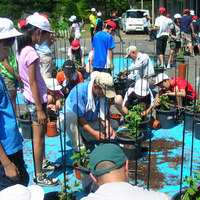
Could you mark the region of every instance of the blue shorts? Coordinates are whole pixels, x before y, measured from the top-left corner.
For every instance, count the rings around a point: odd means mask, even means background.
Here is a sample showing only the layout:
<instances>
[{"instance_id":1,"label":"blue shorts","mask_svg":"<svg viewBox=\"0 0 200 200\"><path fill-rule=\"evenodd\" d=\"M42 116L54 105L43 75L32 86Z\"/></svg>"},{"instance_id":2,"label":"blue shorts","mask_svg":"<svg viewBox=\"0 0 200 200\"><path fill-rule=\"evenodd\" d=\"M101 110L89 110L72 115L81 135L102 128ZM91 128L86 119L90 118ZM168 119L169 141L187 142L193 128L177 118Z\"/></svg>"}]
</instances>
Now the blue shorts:
<instances>
[{"instance_id":1,"label":"blue shorts","mask_svg":"<svg viewBox=\"0 0 200 200\"><path fill-rule=\"evenodd\" d=\"M26 99L24 99L26 106L30 113L32 121L34 121L38 122L37 111L36 105L35 104L31 102ZM45 104L42 104L42 107L45 114L47 115L46 112L47 107L47 103L43 103Z\"/></svg>"}]
</instances>

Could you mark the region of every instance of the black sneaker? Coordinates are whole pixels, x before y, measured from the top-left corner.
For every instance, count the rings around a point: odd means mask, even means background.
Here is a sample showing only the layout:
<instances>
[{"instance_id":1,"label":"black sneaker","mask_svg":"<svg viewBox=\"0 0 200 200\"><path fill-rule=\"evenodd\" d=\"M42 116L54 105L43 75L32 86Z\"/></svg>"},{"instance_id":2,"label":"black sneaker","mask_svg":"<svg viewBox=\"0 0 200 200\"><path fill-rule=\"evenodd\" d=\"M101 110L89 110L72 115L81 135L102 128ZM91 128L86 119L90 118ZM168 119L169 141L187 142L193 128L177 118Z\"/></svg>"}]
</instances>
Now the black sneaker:
<instances>
[{"instance_id":1,"label":"black sneaker","mask_svg":"<svg viewBox=\"0 0 200 200\"><path fill-rule=\"evenodd\" d=\"M43 172L56 171L57 171L61 170L62 166L63 165L55 163L48 161L50 160L46 160L44 164L43 162L42 168Z\"/></svg>"},{"instance_id":2,"label":"black sneaker","mask_svg":"<svg viewBox=\"0 0 200 200\"><path fill-rule=\"evenodd\" d=\"M59 185L60 183L59 179L53 178L52 178L48 176L44 173L43 173L38 177L37 178L37 182L36 184L36 179L34 176L33 183L41 186L43 186L50 187Z\"/></svg>"}]
</instances>

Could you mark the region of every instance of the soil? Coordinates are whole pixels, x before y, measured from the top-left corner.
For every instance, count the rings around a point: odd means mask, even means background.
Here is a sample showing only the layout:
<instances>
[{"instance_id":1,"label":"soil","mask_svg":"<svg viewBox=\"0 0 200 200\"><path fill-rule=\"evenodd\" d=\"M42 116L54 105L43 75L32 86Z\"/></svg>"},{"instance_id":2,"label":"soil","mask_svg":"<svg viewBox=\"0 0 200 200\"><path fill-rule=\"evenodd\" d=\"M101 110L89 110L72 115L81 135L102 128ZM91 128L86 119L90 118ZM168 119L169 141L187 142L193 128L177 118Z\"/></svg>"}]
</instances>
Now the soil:
<instances>
[{"instance_id":1,"label":"soil","mask_svg":"<svg viewBox=\"0 0 200 200\"><path fill-rule=\"evenodd\" d=\"M178 170L178 165L182 164L181 163L181 156L171 157L170 154L172 154L171 150L176 149L182 145L182 142L172 139L174 138L168 138L172 140L170 141L165 139L161 139L153 140L151 144L151 152L150 169L150 173L149 186L155 190L159 190L163 188L164 185L180 185L179 176L176 176L172 175L168 176L168 173L163 173L159 171L158 166L165 163L169 163L168 167L173 169ZM147 155L138 160L137 167L137 174L138 186L147 186L148 176L149 154L149 152ZM130 179L135 182L135 171L136 163L132 161L129 161ZM142 142L142 152L144 153L149 151L148 146L149 148L149 141L146 141ZM159 151L159 154L155 153Z\"/></svg>"},{"instance_id":2,"label":"soil","mask_svg":"<svg viewBox=\"0 0 200 200\"><path fill-rule=\"evenodd\" d=\"M120 132L117 132L118 137L126 139L131 139L135 140L136 139L136 135L130 136L130 137L125 134L124 133L119 131ZM140 132L138 137L140 137L142 135Z\"/></svg>"}]
</instances>

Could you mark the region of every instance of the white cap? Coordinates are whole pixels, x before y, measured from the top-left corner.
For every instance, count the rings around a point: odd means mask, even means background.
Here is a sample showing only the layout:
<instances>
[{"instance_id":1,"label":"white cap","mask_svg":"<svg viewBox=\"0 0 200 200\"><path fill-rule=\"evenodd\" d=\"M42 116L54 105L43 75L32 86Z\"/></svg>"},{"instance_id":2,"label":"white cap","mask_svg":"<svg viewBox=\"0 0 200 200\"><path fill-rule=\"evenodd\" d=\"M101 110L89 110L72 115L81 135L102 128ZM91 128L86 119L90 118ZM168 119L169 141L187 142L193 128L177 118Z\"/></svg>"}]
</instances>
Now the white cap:
<instances>
[{"instance_id":1,"label":"white cap","mask_svg":"<svg viewBox=\"0 0 200 200\"><path fill-rule=\"evenodd\" d=\"M147 14L148 13L144 13L143 16L146 16Z\"/></svg>"},{"instance_id":2,"label":"white cap","mask_svg":"<svg viewBox=\"0 0 200 200\"><path fill-rule=\"evenodd\" d=\"M156 78L156 83L153 85L155 86L162 82L164 80L170 79L169 78L165 73L161 73L157 75Z\"/></svg>"},{"instance_id":3,"label":"white cap","mask_svg":"<svg viewBox=\"0 0 200 200\"><path fill-rule=\"evenodd\" d=\"M135 88L135 93L140 96L144 96L143 97L148 95L149 93L149 82L145 79L139 79L136 81Z\"/></svg>"},{"instance_id":4,"label":"white cap","mask_svg":"<svg viewBox=\"0 0 200 200\"><path fill-rule=\"evenodd\" d=\"M130 53L133 51L137 51L137 47L135 46L130 46L126 49L127 55L126 54L125 59L129 57Z\"/></svg>"},{"instance_id":5,"label":"white cap","mask_svg":"<svg viewBox=\"0 0 200 200\"><path fill-rule=\"evenodd\" d=\"M57 83L59 82L54 78L49 78L45 80L46 86L49 90L53 91L57 91L61 89L63 87Z\"/></svg>"},{"instance_id":6,"label":"white cap","mask_svg":"<svg viewBox=\"0 0 200 200\"><path fill-rule=\"evenodd\" d=\"M194 10L190 10L190 15L195 15L195 11Z\"/></svg>"},{"instance_id":7,"label":"white cap","mask_svg":"<svg viewBox=\"0 0 200 200\"><path fill-rule=\"evenodd\" d=\"M93 8L92 7L91 12L96 12L96 10L97 9Z\"/></svg>"},{"instance_id":8,"label":"white cap","mask_svg":"<svg viewBox=\"0 0 200 200\"><path fill-rule=\"evenodd\" d=\"M97 14L98 17L101 17L102 15L101 11L100 13L99 11Z\"/></svg>"},{"instance_id":9,"label":"white cap","mask_svg":"<svg viewBox=\"0 0 200 200\"><path fill-rule=\"evenodd\" d=\"M23 35L23 34L17 31L14 27L13 23L10 19L4 18L0 18L0 39L5 39L13 37L17 37L18 36Z\"/></svg>"},{"instance_id":10,"label":"white cap","mask_svg":"<svg viewBox=\"0 0 200 200\"><path fill-rule=\"evenodd\" d=\"M174 15L174 19L178 19L183 17L178 13Z\"/></svg>"},{"instance_id":11,"label":"white cap","mask_svg":"<svg viewBox=\"0 0 200 200\"><path fill-rule=\"evenodd\" d=\"M69 19L70 22L73 22L77 20L77 17L74 15L72 15Z\"/></svg>"},{"instance_id":12,"label":"white cap","mask_svg":"<svg viewBox=\"0 0 200 200\"><path fill-rule=\"evenodd\" d=\"M52 34L55 34L55 32L50 31L50 25L48 20L43 16L39 15L39 13L35 12L34 14L29 16L26 18L27 24L30 24L37 27L38 28L44 31L46 31Z\"/></svg>"},{"instance_id":13,"label":"white cap","mask_svg":"<svg viewBox=\"0 0 200 200\"><path fill-rule=\"evenodd\" d=\"M11 186L5 189L0 192L0 199L3 200L43 200L44 198L44 193L43 188L37 185L33 185L28 187L26 187L22 185L17 184L13 186Z\"/></svg>"}]
</instances>

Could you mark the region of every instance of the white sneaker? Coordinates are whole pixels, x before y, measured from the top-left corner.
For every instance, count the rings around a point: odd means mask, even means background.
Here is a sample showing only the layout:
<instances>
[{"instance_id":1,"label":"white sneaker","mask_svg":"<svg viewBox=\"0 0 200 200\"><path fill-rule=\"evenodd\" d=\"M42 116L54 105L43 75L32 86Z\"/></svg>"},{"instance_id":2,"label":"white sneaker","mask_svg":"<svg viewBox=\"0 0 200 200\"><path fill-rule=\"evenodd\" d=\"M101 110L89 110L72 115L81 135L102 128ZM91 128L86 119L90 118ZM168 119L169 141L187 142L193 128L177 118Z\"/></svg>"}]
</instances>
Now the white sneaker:
<instances>
[{"instance_id":1,"label":"white sneaker","mask_svg":"<svg viewBox=\"0 0 200 200\"><path fill-rule=\"evenodd\" d=\"M165 63L161 63L161 68L164 68L165 71L166 67Z\"/></svg>"},{"instance_id":2,"label":"white sneaker","mask_svg":"<svg viewBox=\"0 0 200 200\"><path fill-rule=\"evenodd\" d=\"M170 69L170 64L167 64L167 69Z\"/></svg>"}]
</instances>

